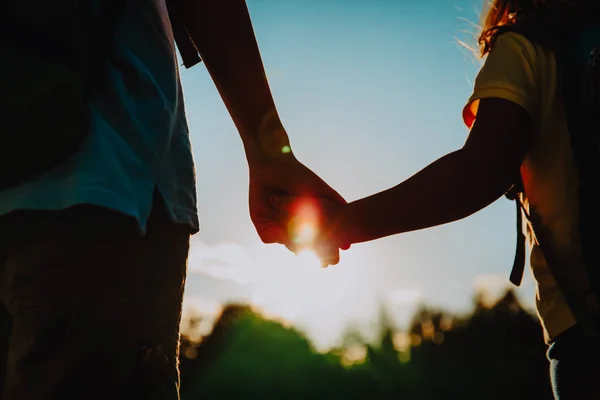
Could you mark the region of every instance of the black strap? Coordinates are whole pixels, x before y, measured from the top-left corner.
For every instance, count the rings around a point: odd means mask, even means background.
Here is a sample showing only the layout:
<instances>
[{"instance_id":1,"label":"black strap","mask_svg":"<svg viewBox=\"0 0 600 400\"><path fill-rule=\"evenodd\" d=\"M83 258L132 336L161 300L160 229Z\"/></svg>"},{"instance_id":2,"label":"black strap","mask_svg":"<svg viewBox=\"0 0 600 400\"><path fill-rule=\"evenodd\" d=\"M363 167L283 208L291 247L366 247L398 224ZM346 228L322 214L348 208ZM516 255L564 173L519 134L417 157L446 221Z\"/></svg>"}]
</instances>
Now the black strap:
<instances>
[{"instance_id":1,"label":"black strap","mask_svg":"<svg viewBox=\"0 0 600 400\"><path fill-rule=\"evenodd\" d=\"M95 49L101 49L105 51L94 52L97 58L92 65L96 66L106 54L110 47L111 42L117 29L125 8L128 2L127 0L102 0L101 16L97 19L100 23L96 24L93 31L93 40ZM193 42L183 21L181 8L178 1L174 0L167 0L166 5L176 44L181 56L185 67L189 68L202 61Z\"/></svg>"},{"instance_id":2,"label":"black strap","mask_svg":"<svg viewBox=\"0 0 600 400\"><path fill-rule=\"evenodd\" d=\"M523 219L522 221L523 207L521 201L516 197L511 200L514 200L516 207L516 247L515 256L510 276L510 282L517 286L517 287L521 285L524 273L526 260L526 238L523 229Z\"/></svg>"},{"instance_id":3,"label":"black strap","mask_svg":"<svg viewBox=\"0 0 600 400\"><path fill-rule=\"evenodd\" d=\"M167 0L167 7L175 41L185 67L189 68L201 62L201 59L195 46L190 36L182 17L182 10L180 6L180 2L175 0Z\"/></svg>"}]
</instances>

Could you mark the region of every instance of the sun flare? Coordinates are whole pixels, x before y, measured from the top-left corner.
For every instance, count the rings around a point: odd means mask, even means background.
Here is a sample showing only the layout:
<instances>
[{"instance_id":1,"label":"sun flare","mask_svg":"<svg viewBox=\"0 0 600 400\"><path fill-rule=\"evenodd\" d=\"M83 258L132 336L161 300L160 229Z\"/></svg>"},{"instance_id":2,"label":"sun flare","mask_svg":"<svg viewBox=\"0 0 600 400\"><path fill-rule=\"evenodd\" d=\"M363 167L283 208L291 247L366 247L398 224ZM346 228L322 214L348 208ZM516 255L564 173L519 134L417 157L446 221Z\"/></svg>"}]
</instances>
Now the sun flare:
<instances>
[{"instance_id":1,"label":"sun flare","mask_svg":"<svg viewBox=\"0 0 600 400\"><path fill-rule=\"evenodd\" d=\"M309 222L303 222L299 227L296 233L295 238L295 242L298 244L308 244L312 243L316 239L317 233L317 229L315 225Z\"/></svg>"},{"instance_id":2,"label":"sun flare","mask_svg":"<svg viewBox=\"0 0 600 400\"><path fill-rule=\"evenodd\" d=\"M302 199L302 200L293 205L292 212L293 216L289 222L288 228L288 232L294 243L304 248L308 248L314 243L318 236L320 211L317 204L309 199Z\"/></svg>"},{"instance_id":3,"label":"sun flare","mask_svg":"<svg viewBox=\"0 0 600 400\"><path fill-rule=\"evenodd\" d=\"M364 300L369 284L369 275L365 269L364 255L359 248L341 252L339 265L322 268L319 257L308 248L295 254L289 251L283 246L266 246L259 242L244 249L240 246L232 245L208 246L195 246L191 254L191 274L193 278L197 272L224 280L233 282L246 292L240 297L233 297L218 301L215 306L223 303L240 301L250 304L265 316L290 323L307 330L318 345L327 346L330 340L336 340L339 331L351 316L358 314L364 315L369 306ZM194 298L187 296L188 307L193 307ZM208 310L207 304L200 304L200 309ZM214 260L224 260L224 263L215 263Z\"/></svg>"},{"instance_id":4,"label":"sun flare","mask_svg":"<svg viewBox=\"0 0 600 400\"><path fill-rule=\"evenodd\" d=\"M343 254L339 265L325 269L321 267L321 262L317 255L311 250L304 250L296 255L289 253L282 253L261 266L261 275L257 282L257 289L251 301L267 314L296 322L300 322L306 319L313 321L318 321L322 329L326 329L334 311L348 302L348 297L360 283L357 274L357 270L352 255Z\"/></svg>"}]
</instances>

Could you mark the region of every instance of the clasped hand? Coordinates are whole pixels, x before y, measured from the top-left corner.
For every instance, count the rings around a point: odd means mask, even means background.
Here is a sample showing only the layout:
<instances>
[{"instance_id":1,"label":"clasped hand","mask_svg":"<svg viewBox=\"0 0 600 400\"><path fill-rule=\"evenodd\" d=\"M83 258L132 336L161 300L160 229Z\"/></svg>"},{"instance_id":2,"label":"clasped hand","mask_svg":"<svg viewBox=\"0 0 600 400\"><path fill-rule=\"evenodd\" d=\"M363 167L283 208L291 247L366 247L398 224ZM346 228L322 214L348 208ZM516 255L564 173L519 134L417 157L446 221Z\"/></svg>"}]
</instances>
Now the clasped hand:
<instances>
[{"instance_id":1,"label":"clasped hand","mask_svg":"<svg viewBox=\"0 0 600 400\"><path fill-rule=\"evenodd\" d=\"M339 260L339 251L350 247L343 238L340 227L340 212L346 202L339 194L312 171L301 163L293 155L282 159L250 163L249 198L250 217L262 241L266 243L279 243L284 245L291 251L297 253L302 250L309 249L315 252L324 267L337 264Z\"/></svg>"}]
</instances>

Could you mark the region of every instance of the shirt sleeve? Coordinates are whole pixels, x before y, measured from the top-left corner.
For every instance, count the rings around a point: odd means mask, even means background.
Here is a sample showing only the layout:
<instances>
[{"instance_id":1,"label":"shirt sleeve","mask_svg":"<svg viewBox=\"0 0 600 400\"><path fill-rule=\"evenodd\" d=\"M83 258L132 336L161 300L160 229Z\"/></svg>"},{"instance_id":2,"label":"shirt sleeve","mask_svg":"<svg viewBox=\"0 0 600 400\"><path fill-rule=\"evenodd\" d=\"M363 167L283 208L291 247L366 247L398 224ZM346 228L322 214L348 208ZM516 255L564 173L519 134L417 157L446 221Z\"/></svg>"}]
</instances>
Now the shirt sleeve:
<instances>
[{"instance_id":1,"label":"shirt sleeve","mask_svg":"<svg viewBox=\"0 0 600 400\"><path fill-rule=\"evenodd\" d=\"M536 57L535 48L524 36L514 33L506 33L499 37L484 63L475 80L474 91L463 111L463 119L468 128L471 128L476 118L479 100L486 98L498 98L511 101L523 107L530 115L534 115L538 102L538 92L534 67Z\"/></svg>"}]
</instances>

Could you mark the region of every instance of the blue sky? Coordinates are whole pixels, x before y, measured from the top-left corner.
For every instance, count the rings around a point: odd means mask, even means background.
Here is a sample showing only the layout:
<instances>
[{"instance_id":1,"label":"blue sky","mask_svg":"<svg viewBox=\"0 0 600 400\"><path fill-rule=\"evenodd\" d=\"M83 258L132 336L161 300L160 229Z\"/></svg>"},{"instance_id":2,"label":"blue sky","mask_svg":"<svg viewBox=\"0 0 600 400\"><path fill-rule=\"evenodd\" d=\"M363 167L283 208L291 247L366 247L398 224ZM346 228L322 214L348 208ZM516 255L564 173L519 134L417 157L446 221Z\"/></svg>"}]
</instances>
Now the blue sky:
<instances>
[{"instance_id":1,"label":"blue sky","mask_svg":"<svg viewBox=\"0 0 600 400\"><path fill-rule=\"evenodd\" d=\"M405 1L363 0L248 0L248 4L274 98L297 157L325 179L349 201L383 190L399 183L439 157L462 146L468 133L460 114L472 90L472 84L481 62L457 43L458 38L473 44L473 27L468 21L477 21L482 2L470 0ZM402 326L419 300L456 311L468 310L476 286L497 287L506 283L514 254L515 224L513 204L503 198L476 215L456 223L357 245L343 255L341 264L333 271L322 272L309 268L280 246L260 244L247 212L247 167L239 136L203 65L181 71L197 168L201 232L193 238L186 304L207 313L222 302L230 300L252 300L268 313L280 315L300 325L321 345L332 344L348 323L367 329L377 314L378 304L386 304ZM533 286L528 273L520 293L525 305L533 306Z\"/></svg>"}]
</instances>

